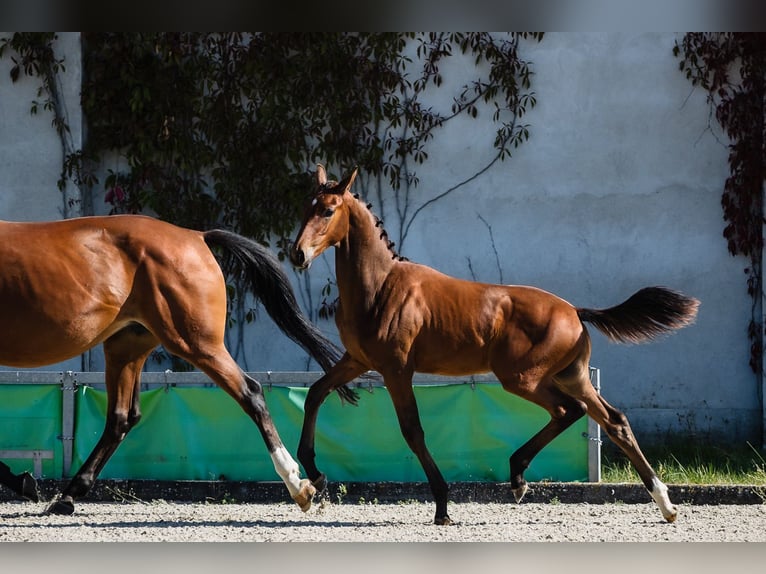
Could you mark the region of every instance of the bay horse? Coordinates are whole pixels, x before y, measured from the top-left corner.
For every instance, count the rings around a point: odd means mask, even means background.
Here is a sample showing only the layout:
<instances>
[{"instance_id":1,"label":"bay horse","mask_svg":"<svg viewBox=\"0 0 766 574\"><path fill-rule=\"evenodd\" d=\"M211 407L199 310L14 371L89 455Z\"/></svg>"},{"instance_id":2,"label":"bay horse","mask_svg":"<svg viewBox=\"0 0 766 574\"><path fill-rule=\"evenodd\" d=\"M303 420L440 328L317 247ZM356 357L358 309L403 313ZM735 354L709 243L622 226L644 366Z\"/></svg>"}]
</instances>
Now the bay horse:
<instances>
[{"instance_id":1,"label":"bay horse","mask_svg":"<svg viewBox=\"0 0 766 574\"><path fill-rule=\"evenodd\" d=\"M335 246L335 268L339 298L335 319L346 354L309 389L305 403L304 420L297 455L309 479L320 492L325 488L327 477L316 468L314 444L318 409L330 392L369 370L379 371L393 403L403 437L423 468L436 504L434 524L451 524L447 510L448 486L427 447L411 382L414 372L459 376L492 371L504 389L544 408L550 415L549 423L510 456L510 481L515 500L520 503L528 487L523 475L533 458L559 434L587 413L626 454L667 522L676 520L677 510L668 497L666 485L661 482L639 448L626 416L597 393L589 380L590 337L583 322L587 320L614 342L641 343L694 322L700 301L663 287L645 287L617 306L602 310L579 308L550 293L531 286L497 285L452 278L434 269L398 257L379 220L361 200L350 192L358 169L340 181L328 181L324 166L317 166L318 189L307 208L289 256L295 267L305 269L327 248Z\"/></svg>"},{"instance_id":2,"label":"bay horse","mask_svg":"<svg viewBox=\"0 0 766 574\"><path fill-rule=\"evenodd\" d=\"M159 344L204 372L242 407L256 424L277 471L295 502L307 512L317 491L308 479L301 479L299 467L283 445L267 407L261 384L242 371L223 344L228 305L224 271L239 275L279 328L317 361L326 372L341 356L340 350L319 331L300 310L288 278L277 257L264 246L232 232L218 229L201 232L183 228L146 216L118 215L102 217L86 217L48 222L0 222L0 365L26 368L43 366L70 359L103 342L105 361L105 381L108 404L104 431L92 452L47 512L57 514L73 514L75 500L88 492L112 454L141 417L139 394L142 368L148 356ZM0 463L0 481L25 499L39 500L36 482L28 472L14 475L5 463ZM346 387L339 392L343 399L356 403L356 393Z\"/></svg>"}]
</instances>

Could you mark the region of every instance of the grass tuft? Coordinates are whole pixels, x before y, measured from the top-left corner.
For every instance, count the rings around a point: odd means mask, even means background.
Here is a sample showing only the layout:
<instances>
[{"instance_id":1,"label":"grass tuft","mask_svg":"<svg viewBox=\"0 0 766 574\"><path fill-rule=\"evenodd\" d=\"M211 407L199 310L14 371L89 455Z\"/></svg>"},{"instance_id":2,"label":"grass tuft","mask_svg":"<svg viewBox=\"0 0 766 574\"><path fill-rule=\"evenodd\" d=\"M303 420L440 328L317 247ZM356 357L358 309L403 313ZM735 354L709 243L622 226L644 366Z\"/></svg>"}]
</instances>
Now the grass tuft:
<instances>
[{"instance_id":1,"label":"grass tuft","mask_svg":"<svg viewBox=\"0 0 766 574\"><path fill-rule=\"evenodd\" d=\"M667 441L662 444L642 445L642 450L661 480L667 484L728 485L766 485L766 451L760 450L749 443L727 446L713 444L706 442L684 441ZM602 454L602 483L640 482L638 475L623 453L605 442Z\"/></svg>"}]
</instances>

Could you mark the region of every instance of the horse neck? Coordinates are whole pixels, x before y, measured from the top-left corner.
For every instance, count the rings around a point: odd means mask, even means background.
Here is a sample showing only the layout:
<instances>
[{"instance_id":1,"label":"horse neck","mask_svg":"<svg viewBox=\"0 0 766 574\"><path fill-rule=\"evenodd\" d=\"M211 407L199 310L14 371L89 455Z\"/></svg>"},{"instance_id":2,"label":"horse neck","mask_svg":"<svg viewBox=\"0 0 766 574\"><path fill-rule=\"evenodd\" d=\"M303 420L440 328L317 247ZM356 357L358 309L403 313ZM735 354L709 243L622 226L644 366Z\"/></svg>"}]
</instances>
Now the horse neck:
<instances>
[{"instance_id":1,"label":"horse neck","mask_svg":"<svg viewBox=\"0 0 766 574\"><path fill-rule=\"evenodd\" d=\"M348 232L336 249L336 276L341 301L370 301L373 294L377 292L391 269L395 265L394 255L389 247L386 239L381 237L381 229L376 226L376 219L365 205L347 192L344 201L349 211Z\"/></svg>"}]
</instances>

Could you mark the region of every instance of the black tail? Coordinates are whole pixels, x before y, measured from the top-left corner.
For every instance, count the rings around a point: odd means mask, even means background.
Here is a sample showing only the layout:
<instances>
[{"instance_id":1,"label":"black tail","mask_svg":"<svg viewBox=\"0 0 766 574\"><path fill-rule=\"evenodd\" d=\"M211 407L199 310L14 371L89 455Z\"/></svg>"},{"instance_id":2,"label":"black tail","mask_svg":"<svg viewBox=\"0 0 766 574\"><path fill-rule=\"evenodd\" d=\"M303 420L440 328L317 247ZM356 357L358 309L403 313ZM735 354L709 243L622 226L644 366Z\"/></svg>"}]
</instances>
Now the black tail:
<instances>
[{"instance_id":1,"label":"black tail","mask_svg":"<svg viewBox=\"0 0 766 574\"><path fill-rule=\"evenodd\" d=\"M611 340L620 343L641 343L686 326L694 322L700 302L696 299L663 287L648 287L638 291L626 301L610 309L599 310L578 308L577 312L580 319L591 323Z\"/></svg>"},{"instance_id":2,"label":"black tail","mask_svg":"<svg viewBox=\"0 0 766 574\"><path fill-rule=\"evenodd\" d=\"M265 247L240 235L224 230L211 230L204 233L205 242L210 246L216 246L225 250L222 267L227 274L241 278L263 304L270 317L287 336L297 343L315 359L326 373L339 359L342 352L312 324L300 309L290 282L277 257ZM341 398L355 405L358 400L358 394L346 385L337 389Z\"/></svg>"}]
</instances>

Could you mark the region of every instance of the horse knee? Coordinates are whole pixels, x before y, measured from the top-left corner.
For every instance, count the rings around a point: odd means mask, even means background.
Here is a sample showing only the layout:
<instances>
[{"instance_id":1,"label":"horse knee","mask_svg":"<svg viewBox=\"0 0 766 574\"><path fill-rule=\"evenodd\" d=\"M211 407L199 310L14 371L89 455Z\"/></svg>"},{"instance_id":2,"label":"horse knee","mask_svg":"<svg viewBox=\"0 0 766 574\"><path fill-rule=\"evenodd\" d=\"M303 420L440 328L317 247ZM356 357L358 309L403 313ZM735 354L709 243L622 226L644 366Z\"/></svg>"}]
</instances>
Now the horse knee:
<instances>
[{"instance_id":1,"label":"horse knee","mask_svg":"<svg viewBox=\"0 0 766 574\"><path fill-rule=\"evenodd\" d=\"M318 410L325 400L329 393L315 385L314 385L309 388L304 404L304 411L314 411Z\"/></svg>"}]
</instances>

